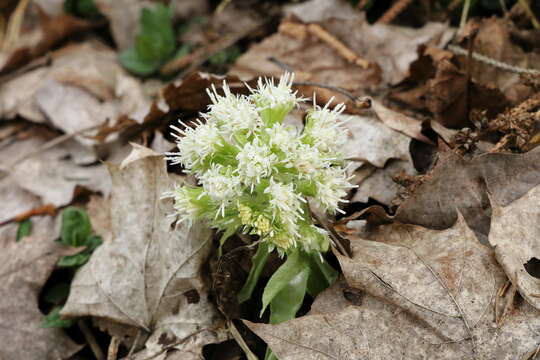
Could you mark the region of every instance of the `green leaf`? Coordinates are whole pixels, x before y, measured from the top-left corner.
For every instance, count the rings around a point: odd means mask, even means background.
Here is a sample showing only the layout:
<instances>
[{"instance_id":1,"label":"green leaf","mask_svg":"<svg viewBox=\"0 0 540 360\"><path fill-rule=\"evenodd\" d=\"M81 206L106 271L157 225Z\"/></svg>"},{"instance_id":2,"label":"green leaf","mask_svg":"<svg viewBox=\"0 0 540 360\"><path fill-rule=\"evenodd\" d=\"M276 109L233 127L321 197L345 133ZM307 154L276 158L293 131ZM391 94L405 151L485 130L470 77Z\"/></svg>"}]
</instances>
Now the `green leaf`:
<instances>
[{"instance_id":1,"label":"green leaf","mask_svg":"<svg viewBox=\"0 0 540 360\"><path fill-rule=\"evenodd\" d=\"M27 219L19 223L19 225L16 236L16 242L20 241L23 237L30 235L32 228L32 223L30 219Z\"/></svg>"},{"instance_id":2,"label":"green leaf","mask_svg":"<svg viewBox=\"0 0 540 360\"><path fill-rule=\"evenodd\" d=\"M270 324L276 324L295 318L296 314L302 305L307 289L307 284L310 272L309 267L303 266L297 274L292 278L290 280L272 300L270 303Z\"/></svg>"},{"instance_id":3,"label":"green leaf","mask_svg":"<svg viewBox=\"0 0 540 360\"><path fill-rule=\"evenodd\" d=\"M60 242L65 245L76 247L85 245L92 232L92 230L89 216L84 210L73 207L67 207L62 213L62 220Z\"/></svg>"},{"instance_id":4,"label":"green leaf","mask_svg":"<svg viewBox=\"0 0 540 360\"><path fill-rule=\"evenodd\" d=\"M159 4L152 10L146 8L142 9L140 20L140 31L136 38L135 45L136 52L141 59L149 61L158 60L164 60L172 55L176 47L176 43L172 21L172 14L168 7Z\"/></svg>"},{"instance_id":5,"label":"green leaf","mask_svg":"<svg viewBox=\"0 0 540 360\"><path fill-rule=\"evenodd\" d=\"M69 294L70 288L70 284L63 282L55 285L46 291L43 296L43 300L51 304L60 304L64 302L67 298Z\"/></svg>"},{"instance_id":6,"label":"green leaf","mask_svg":"<svg viewBox=\"0 0 540 360\"><path fill-rule=\"evenodd\" d=\"M214 54L208 59L211 65L221 65L225 64L232 63L241 55L242 51L238 46L234 45L230 47L222 50Z\"/></svg>"},{"instance_id":7,"label":"green leaf","mask_svg":"<svg viewBox=\"0 0 540 360\"><path fill-rule=\"evenodd\" d=\"M296 251L289 253L286 260L271 277L264 290L262 300L263 304L260 315L261 317L269 304L288 283L300 273L304 271L308 266L301 255L298 249Z\"/></svg>"},{"instance_id":8,"label":"green leaf","mask_svg":"<svg viewBox=\"0 0 540 360\"><path fill-rule=\"evenodd\" d=\"M60 312L62 307L59 306L54 308L51 312L44 317L42 321L42 328L67 328L71 326L76 322L72 319L60 319Z\"/></svg>"},{"instance_id":9,"label":"green leaf","mask_svg":"<svg viewBox=\"0 0 540 360\"><path fill-rule=\"evenodd\" d=\"M336 280L338 276L338 272L328 264L328 262L321 260L321 256L316 252L307 254L303 254L306 258L306 260L309 264L310 269L310 273L307 285L307 292L314 298L321 292L332 285Z\"/></svg>"},{"instance_id":10,"label":"green leaf","mask_svg":"<svg viewBox=\"0 0 540 360\"><path fill-rule=\"evenodd\" d=\"M89 259L91 254L91 252L87 252L87 250L84 250L84 251L80 253L75 255L71 255L63 256L58 261L57 265L61 267L72 267L84 265Z\"/></svg>"},{"instance_id":11,"label":"green leaf","mask_svg":"<svg viewBox=\"0 0 540 360\"><path fill-rule=\"evenodd\" d=\"M265 360L279 360L276 355L272 352L269 346L268 345L266 351L265 356Z\"/></svg>"},{"instance_id":12,"label":"green leaf","mask_svg":"<svg viewBox=\"0 0 540 360\"><path fill-rule=\"evenodd\" d=\"M137 52L133 49L129 49L121 52L119 59L121 64L129 71L133 73L138 75L145 76L149 75L157 71L161 64L161 60L144 60L140 58Z\"/></svg>"},{"instance_id":13,"label":"green leaf","mask_svg":"<svg viewBox=\"0 0 540 360\"><path fill-rule=\"evenodd\" d=\"M94 234L89 237L84 245L86 246L88 251L92 252L98 247L102 244L102 240L100 236Z\"/></svg>"},{"instance_id":14,"label":"green leaf","mask_svg":"<svg viewBox=\"0 0 540 360\"><path fill-rule=\"evenodd\" d=\"M191 50L191 45L189 44L183 44L177 51L174 56L174 58L180 58L189 54Z\"/></svg>"},{"instance_id":15,"label":"green leaf","mask_svg":"<svg viewBox=\"0 0 540 360\"><path fill-rule=\"evenodd\" d=\"M252 259L252 266L250 272L246 281L244 285L240 291L237 297L238 301L240 304L246 301L250 298L257 283L260 277L262 271L265 265L269 255L268 246L267 242L261 242L258 247L257 251Z\"/></svg>"}]
</instances>

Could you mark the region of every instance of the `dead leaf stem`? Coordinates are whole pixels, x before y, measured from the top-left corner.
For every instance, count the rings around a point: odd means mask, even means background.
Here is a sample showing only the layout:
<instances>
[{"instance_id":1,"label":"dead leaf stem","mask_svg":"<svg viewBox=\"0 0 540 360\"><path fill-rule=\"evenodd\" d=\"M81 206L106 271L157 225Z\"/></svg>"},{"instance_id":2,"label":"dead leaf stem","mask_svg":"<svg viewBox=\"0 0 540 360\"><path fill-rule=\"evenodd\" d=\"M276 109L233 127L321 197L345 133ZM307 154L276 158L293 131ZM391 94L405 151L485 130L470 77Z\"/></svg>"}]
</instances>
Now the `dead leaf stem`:
<instances>
[{"instance_id":1,"label":"dead leaf stem","mask_svg":"<svg viewBox=\"0 0 540 360\"><path fill-rule=\"evenodd\" d=\"M97 342L91 330L85 322L84 320L78 320L77 323L78 326L83 335L91 350L97 360L105 360L105 356L103 352Z\"/></svg>"},{"instance_id":2,"label":"dead leaf stem","mask_svg":"<svg viewBox=\"0 0 540 360\"><path fill-rule=\"evenodd\" d=\"M108 349L107 356L107 360L117 360L118 351L120 342L118 338L116 336L112 336L111 339Z\"/></svg>"},{"instance_id":3,"label":"dead leaf stem","mask_svg":"<svg viewBox=\"0 0 540 360\"><path fill-rule=\"evenodd\" d=\"M349 48L342 42L319 25L317 24L308 24L308 32L317 37L335 50L338 54L344 58L350 63L358 65L364 69L368 68L370 63L366 60L357 55Z\"/></svg>"},{"instance_id":4,"label":"dead leaf stem","mask_svg":"<svg viewBox=\"0 0 540 360\"><path fill-rule=\"evenodd\" d=\"M414 0L398 0L377 20L378 23L389 24L410 5L413 1Z\"/></svg>"}]
</instances>

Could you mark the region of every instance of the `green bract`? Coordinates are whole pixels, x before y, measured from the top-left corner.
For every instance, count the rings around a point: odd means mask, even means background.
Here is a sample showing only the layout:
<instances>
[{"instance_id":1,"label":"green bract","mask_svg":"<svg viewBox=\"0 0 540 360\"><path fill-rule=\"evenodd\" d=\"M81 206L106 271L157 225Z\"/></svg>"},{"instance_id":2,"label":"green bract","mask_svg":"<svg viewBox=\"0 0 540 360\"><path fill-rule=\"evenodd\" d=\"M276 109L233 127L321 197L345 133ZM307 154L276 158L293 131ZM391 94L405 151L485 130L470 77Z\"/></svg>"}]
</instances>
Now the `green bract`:
<instances>
[{"instance_id":1,"label":"green bract","mask_svg":"<svg viewBox=\"0 0 540 360\"><path fill-rule=\"evenodd\" d=\"M348 181L341 147L346 142L346 131L339 126L338 117L344 109L344 105L338 105L331 111L328 106L321 108L315 105L307 116L303 131L282 124L287 114L301 101L291 89L292 76L285 74L276 85L273 81L260 79L257 87L250 96L233 95L227 85L223 84L223 96L213 87L209 93L212 103L196 127L182 129L173 126L178 140L178 152L166 154L173 164L180 164L198 179L200 186L194 187L182 186L164 195L174 199L176 210L180 220L190 222L204 220L225 234L225 238L238 231L257 236L268 245L269 252L276 248L281 255L294 248L299 248L307 252L326 252L330 242L327 232L313 224L307 202L309 196L323 209L332 214L340 211L339 206L351 185Z\"/></svg>"}]
</instances>

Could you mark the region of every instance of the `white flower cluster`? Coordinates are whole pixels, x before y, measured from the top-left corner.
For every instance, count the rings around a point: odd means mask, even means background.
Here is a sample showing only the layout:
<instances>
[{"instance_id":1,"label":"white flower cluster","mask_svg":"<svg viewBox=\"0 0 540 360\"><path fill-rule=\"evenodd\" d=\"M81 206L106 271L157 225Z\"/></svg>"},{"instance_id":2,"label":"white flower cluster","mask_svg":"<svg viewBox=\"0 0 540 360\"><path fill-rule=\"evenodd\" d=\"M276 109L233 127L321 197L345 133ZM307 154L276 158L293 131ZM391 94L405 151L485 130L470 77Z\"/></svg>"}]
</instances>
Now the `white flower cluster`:
<instances>
[{"instance_id":1,"label":"white flower cluster","mask_svg":"<svg viewBox=\"0 0 540 360\"><path fill-rule=\"evenodd\" d=\"M328 104L322 108L315 105L306 118L306 123L302 132L282 125L285 116L301 101L291 89L293 77L286 73L276 86L272 80L259 79L258 86L250 96L233 95L225 82L222 88L222 96L214 86L208 93L212 102L207 113L202 115L205 123L199 121L196 127L183 129L173 126L178 143L178 152L167 154L172 164L182 164L186 172L194 174L200 183L197 187L180 187L164 195L174 199L177 214L182 221L206 220L229 236L237 231L258 235L281 253L292 247L300 246L307 251L327 251L329 244L328 233L314 225L310 216L306 198L311 197L327 212L333 214L340 211L339 206L351 185L347 179L341 147L346 142L346 131L339 125L338 117L345 108L342 104L330 109Z\"/></svg>"}]
</instances>

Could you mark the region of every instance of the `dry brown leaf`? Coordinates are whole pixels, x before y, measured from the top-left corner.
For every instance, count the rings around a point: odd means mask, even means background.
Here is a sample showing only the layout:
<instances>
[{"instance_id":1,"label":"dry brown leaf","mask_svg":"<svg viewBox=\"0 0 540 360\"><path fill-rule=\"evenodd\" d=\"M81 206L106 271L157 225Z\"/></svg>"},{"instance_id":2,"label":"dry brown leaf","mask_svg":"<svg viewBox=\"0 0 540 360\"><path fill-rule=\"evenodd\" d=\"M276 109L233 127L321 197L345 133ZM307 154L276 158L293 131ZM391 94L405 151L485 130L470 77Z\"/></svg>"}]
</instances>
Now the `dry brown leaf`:
<instances>
[{"instance_id":1,"label":"dry brown leaf","mask_svg":"<svg viewBox=\"0 0 540 360\"><path fill-rule=\"evenodd\" d=\"M35 27L24 33L20 34L16 42L12 43L8 48L4 47L0 53L0 75L3 75L25 64L35 58L42 55L52 48L60 43L69 35L90 29L92 25L88 21L64 14L51 17L45 15L41 17L41 21Z\"/></svg>"},{"instance_id":2,"label":"dry brown leaf","mask_svg":"<svg viewBox=\"0 0 540 360\"><path fill-rule=\"evenodd\" d=\"M447 341L457 343L468 358L475 356L480 359L518 359L537 345L540 326L540 313L527 303L516 304L515 311L499 329L494 321L495 299L500 288L506 281L506 276L500 268L491 249L480 244L461 216L453 227L442 231L426 229L412 225L394 224L379 227L364 239L351 239L352 259L337 255L348 284L353 287L364 289L367 293L397 306L426 324Z\"/></svg>"},{"instance_id":3,"label":"dry brown leaf","mask_svg":"<svg viewBox=\"0 0 540 360\"><path fill-rule=\"evenodd\" d=\"M208 300L207 287L203 278L203 265L211 249L211 231L202 225L191 227L184 223L175 227L173 218L166 216L173 212L171 200L160 200L164 191L171 190L178 179L168 177L163 157L148 149L137 146L129 162L124 161L122 167L110 165L113 187L111 207L111 215L113 239L97 249L89 261L76 275L72 283L70 296L62 312L64 316L91 316L104 318L145 330L151 334L139 356L145 358L163 353L169 345L178 342L178 348L185 351L199 352L203 345L224 340L225 336L217 310Z\"/></svg>"},{"instance_id":4,"label":"dry brown leaf","mask_svg":"<svg viewBox=\"0 0 540 360\"><path fill-rule=\"evenodd\" d=\"M444 46L452 32L447 25L439 23L431 23L420 29L414 29L380 24L369 25L365 19L364 14L354 10L346 1L337 0L329 1L314 0L287 8L287 13L292 14L305 23L316 23L340 41L357 56L377 65L364 69L360 66L351 64L332 48L314 36L296 38L284 33L274 34L253 47L238 59L230 73L245 79L261 75L279 76L285 70L268 60L269 57L275 57L298 73L298 80L311 81L344 88L353 91L380 85L380 75L385 83L396 83L403 79L407 73L410 62L417 58L416 47L421 44L431 43ZM383 73L379 75L379 65ZM307 92L313 92L312 87Z\"/></svg>"},{"instance_id":5,"label":"dry brown leaf","mask_svg":"<svg viewBox=\"0 0 540 360\"><path fill-rule=\"evenodd\" d=\"M359 185L359 187L350 202L358 202L367 203L370 198L388 206L392 205L402 187L394 181L394 177L402 173L413 176L417 174L415 169L411 161L395 160L389 160L383 169L377 169L361 182L354 182Z\"/></svg>"},{"instance_id":6,"label":"dry brown leaf","mask_svg":"<svg viewBox=\"0 0 540 360\"><path fill-rule=\"evenodd\" d=\"M422 134L422 121L405 115L388 108L378 101L372 100L371 103L373 110L384 124L393 129L418 140L428 143L433 143L426 136Z\"/></svg>"},{"instance_id":7,"label":"dry brown leaf","mask_svg":"<svg viewBox=\"0 0 540 360\"><path fill-rule=\"evenodd\" d=\"M2 315L0 319L0 358L5 359L46 360L66 359L78 351L81 347L68 338L61 329L47 329L40 326L43 316L38 307L38 296L40 291L53 269L60 255L60 246L44 233L23 239L19 242L15 242L14 236L10 242L4 243L0 252L0 277L2 284L0 288L0 311Z\"/></svg>"},{"instance_id":8,"label":"dry brown leaf","mask_svg":"<svg viewBox=\"0 0 540 360\"><path fill-rule=\"evenodd\" d=\"M501 18L492 17L484 19L480 25L474 43L474 50L481 54L511 65L527 68L538 69L540 65L540 56L534 52L525 53L523 49L512 41L510 34L511 28L511 23ZM475 80L482 84L491 84L502 91L515 105L524 100L533 93L531 89L526 87L519 74L499 69L481 62L473 61L472 68L472 75Z\"/></svg>"},{"instance_id":9,"label":"dry brown leaf","mask_svg":"<svg viewBox=\"0 0 540 360\"><path fill-rule=\"evenodd\" d=\"M438 330L402 307L368 293L362 293L338 282L317 297L308 315L283 323L275 325L245 322L256 334L265 340L280 360L343 359L437 359L442 360L471 359L469 340L447 341ZM468 308L464 311L467 316L479 315L480 321L471 324L471 329L475 336L477 359L514 360L536 349L538 339L537 330L540 326L540 314L526 303L518 303L501 328L497 328L493 318L494 298L485 293L480 297L488 306L484 314L477 314ZM466 230L466 224L462 228L469 237L465 241L457 229L453 230L457 238L447 231L444 235L422 233L419 227L408 233L412 226L394 227L385 232L390 242L399 240L400 235L421 247L429 244L443 253L449 244L449 250L462 250L449 243L469 243L479 262L472 261L467 271L477 268L481 270L481 274L487 275L492 284L504 282L505 278L495 262L491 251L478 243L471 232ZM417 268L408 269L400 275L406 282L395 281L395 277L375 278L375 271L382 267L395 274L391 266L403 264L402 258L409 259L405 246L366 241L369 246L364 250L369 251L376 247L388 247L390 254L394 254L393 248L397 247L402 257L393 262L384 255L368 253L367 261L363 261L364 249L361 245L355 257L359 271L367 274L363 277L373 276L375 285L394 286L396 291L403 290L410 292L424 285L430 290L438 287L438 282L428 269L426 276L432 276L432 286L427 282L416 283ZM433 259L446 265L441 272L441 277L458 269L454 266L465 263L460 251L449 258ZM463 277L462 297L457 297L458 302L471 297L467 292L467 280L474 279L477 274L468 274ZM426 302L432 300L432 292L418 292L413 298ZM420 240L412 239L413 235L420 235ZM382 276L387 276L388 272L380 272ZM498 289L488 289L494 293ZM386 279L390 283L382 284ZM402 302L409 303L402 297ZM394 291L387 288L388 293ZM444 242L445 235L449 238ZM360 245L358 241L352 244Z\"/></svg>"},{"instance_id":10,"label":"dry brown leaf","mask_svg":"<svg viewBox=\"0 0 540 360\"><path fill-rule=\"evenodd\" d=\"M457 210L462 212L469 226L479 235L487 236L489 231L491 210L488 194L498 203L505 206L522 196L533 187L540 183L540 166L538 159L540 147L524 154L497 154L493 153L481 155L469 161L452 152L441 153L438 162L430 175L426 176L422 184L416 188L412 195L401 204L396 213L395 220L400 222L420 225L436 229L442 229L452 226L457 217Z\"/></svg>"},{"instance_id":11,"label":"dry brown leaf","mask_svg":"<svg viewBox=\"0 0 540 360\"><path fill-rule=\"evenodd\" d=\"M103 45L96 42L89 42L69 46L51 54L53 64L37 68L0 85L0 117L11 119L18 115L35 122L50 122L59 129L69 134L77 133L85 129L107 125L114 126L123 115L129 117L133 123L142 123L144 117L150 109L150 102L143 93L139 82L125 72L117 61L117 54ZM89 139L90 135L97 133L97 128L75 137L81 142L88 145L95 145L95 140Z\"/></svg>"},{"instance_id":12,"label":"dry brown leaf","mask_svg":"<svg viewBox=\"0 0 540 360\"><path fill-rule=\"evenodd\" d=\"M342 116L341 118L344 122L343 127L348 130L349 138L343 149L345 157L353 159L357 161L366 161L380 168L384 167L388 159L398 159L410 161L409 150L409 144L411 140L409 137L388 127L374 116L361 116L355 115L353 116Z\"/></svg>"},{"instance_id":13,"label":"dry brown leaf","mask_svg":"<svg viewBox=\"0 0 540 360\"><path fill-rule=\"evenodd\" d=\"M39 127L33 127L28 130L30 137L24 140L16 140L0 149L0 201L2 205L0 212L0 223L14 218L31 210L43 205L49 205L52 209L69 204L72 200L78 189L85 189L107 195L110 191L110 180L104 165L96 161L95 155L75 141L68 141L43 151L43 147L50 138Z\"/></svg>"},{"instance_id":14,"label":"dry brown leaf","mask_svg":"<svg viewBox=\"0 0 540 360\"><path fill-rule=\"evenodd\" d=\"M540 229L538 225L540 216L539 206L540 202L540 186L536 186L519 199L504 207L500 206L495 202L491 204L493 209L489 241L494 248L497 259L512 282L526 301L540 310L540 285L538 269L538 263L540 259Z\"/></svg>"}]
</instances>

